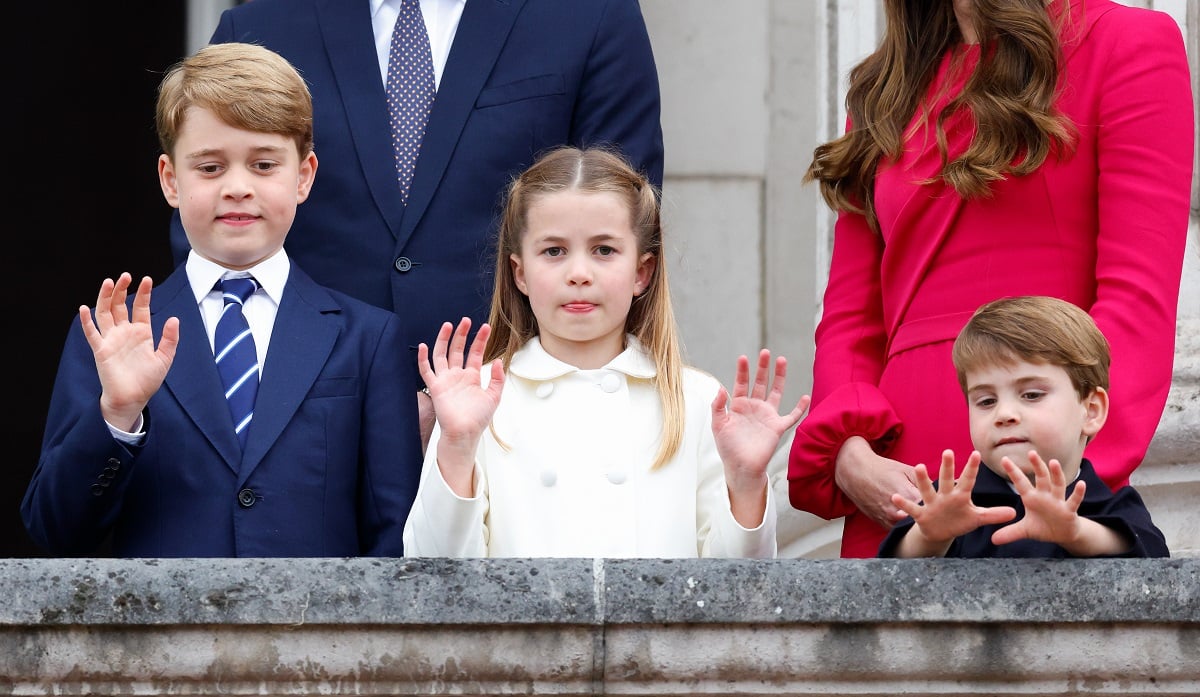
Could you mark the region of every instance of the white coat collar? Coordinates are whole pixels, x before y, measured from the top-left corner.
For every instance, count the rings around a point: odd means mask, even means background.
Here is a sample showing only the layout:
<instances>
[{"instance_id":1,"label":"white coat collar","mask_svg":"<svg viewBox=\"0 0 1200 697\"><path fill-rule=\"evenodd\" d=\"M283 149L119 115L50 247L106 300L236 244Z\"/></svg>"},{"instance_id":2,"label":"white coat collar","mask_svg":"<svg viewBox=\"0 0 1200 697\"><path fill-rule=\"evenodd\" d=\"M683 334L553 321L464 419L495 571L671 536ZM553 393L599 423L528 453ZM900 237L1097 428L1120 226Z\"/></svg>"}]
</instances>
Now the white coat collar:
<instances>
[{"instance_id":1,"label":"white coat collar","mask_svg":"<svg viewBox=\"0 0 1200 697\"><path fill-rule=\"evenodd\" d=\"M581 369L553 357L544 350L538 337L533 337L514 354L508 369L511 374L530 380L551 380ZM632 334L626 334L626 349L602 368L618 371L631 377L645 379L653 378L657 372L655 364L641 343Z\"/></svg>"}]
</instances>

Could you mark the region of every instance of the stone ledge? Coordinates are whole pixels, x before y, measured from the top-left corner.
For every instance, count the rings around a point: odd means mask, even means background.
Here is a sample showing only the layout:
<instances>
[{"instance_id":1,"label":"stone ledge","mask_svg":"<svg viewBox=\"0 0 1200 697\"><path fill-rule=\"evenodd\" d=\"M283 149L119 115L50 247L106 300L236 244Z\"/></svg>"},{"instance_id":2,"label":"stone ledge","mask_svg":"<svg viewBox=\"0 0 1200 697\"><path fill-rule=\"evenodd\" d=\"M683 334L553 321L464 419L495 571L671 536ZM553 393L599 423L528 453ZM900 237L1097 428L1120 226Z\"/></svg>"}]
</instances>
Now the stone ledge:
<instances>
[{"instance_id":1,"label":"stone ledge","mask_svg":"<svg viewBox=\"0 0 1200 697\"><path fill-rule=\"evenodd\" d=\"M1142 560L682 560L212 559L198 560L0 559L0 577L8 596L0 612L0 694L610 694L645 695L824 694L828 695L1107 694L1200 695L1200 559Z\"/></svg>"}]
</instances>

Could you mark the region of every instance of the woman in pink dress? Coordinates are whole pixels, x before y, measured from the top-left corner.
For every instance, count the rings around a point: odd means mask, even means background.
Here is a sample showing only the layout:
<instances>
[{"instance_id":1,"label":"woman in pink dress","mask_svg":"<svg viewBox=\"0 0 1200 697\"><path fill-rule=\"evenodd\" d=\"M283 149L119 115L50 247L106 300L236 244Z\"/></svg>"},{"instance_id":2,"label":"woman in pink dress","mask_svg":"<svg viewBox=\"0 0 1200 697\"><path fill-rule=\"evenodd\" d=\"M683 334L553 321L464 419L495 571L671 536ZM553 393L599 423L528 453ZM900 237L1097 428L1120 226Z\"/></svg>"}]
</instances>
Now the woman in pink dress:
<instances>
[{"instance_id":1,"label":"woman in pink dress","mask_svg":"<svg viewBox=\"0 0 1200 697\"><path fill-rule=\"evenodd\" d=\"M809 172L838 216L828 285L816 338L812 412L798 427L789 460L791 505L829 519L845 516L842 557L871 557L893 521L904 517L888 499L894 491L917 500L912 467L920 462L936 468L942 450L951 447L962 464L971 450L966 411L950 358L952 341L978 305L1008 295L1058 296L1088 310L1111 343L1113 408L1107 426L1088 448L1101 478L1113 489L1124 486L1145 455L1164 408L1172 376L1177 301L1187 229L1195 120L1187 59L1180 29L1167 14L1100 0L886 0L887 24L880 47L853 70L847 99L849 128L841 138L817 147Z\"/></svg>"}]
</instances>

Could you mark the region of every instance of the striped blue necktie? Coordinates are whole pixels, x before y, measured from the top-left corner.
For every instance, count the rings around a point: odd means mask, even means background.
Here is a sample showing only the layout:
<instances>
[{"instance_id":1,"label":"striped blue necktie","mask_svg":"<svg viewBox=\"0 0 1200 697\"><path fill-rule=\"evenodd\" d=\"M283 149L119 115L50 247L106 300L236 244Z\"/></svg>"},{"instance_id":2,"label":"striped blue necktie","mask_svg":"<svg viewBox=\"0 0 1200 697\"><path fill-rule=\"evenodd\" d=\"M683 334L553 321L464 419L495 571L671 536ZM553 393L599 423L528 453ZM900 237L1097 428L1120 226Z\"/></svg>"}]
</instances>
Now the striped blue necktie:
<instances>
[{"instance_id":1,"label":"striped blue necktie","mask_svg":"<svg viewBox=\"0 0 1200 697\"><path fill-rule=\"evenodd\" d=\"M258 285L254 278L226 278L216 284L216 289L223 293L224 307L215 330L214 347L215 358L239 441L244 449L250 423L253 417L254 405L259 382L259 367L254 339L242 311L243 303L256 291Z\"/></svg>"}]
</instances>

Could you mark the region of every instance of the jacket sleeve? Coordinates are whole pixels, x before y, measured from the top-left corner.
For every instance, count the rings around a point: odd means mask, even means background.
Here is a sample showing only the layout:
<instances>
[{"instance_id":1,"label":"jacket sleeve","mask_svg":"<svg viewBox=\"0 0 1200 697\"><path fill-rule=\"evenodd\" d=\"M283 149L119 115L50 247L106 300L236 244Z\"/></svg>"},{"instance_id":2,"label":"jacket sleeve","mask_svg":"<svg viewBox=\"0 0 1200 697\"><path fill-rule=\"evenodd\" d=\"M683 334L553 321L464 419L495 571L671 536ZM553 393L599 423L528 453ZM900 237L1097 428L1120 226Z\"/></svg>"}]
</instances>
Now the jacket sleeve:
<instances>
[{"instance_id":1,"label":"jacket sleeve","mask_svg":"<svg viewBox=\"0 0 1200 697\"><path fill-rule=\"evenodd\" d=\"M1150 513L1137 491L1132 487L1124 487L1113 494L1102 511L1087 515L1086 517L1119 533L1131 541L1132 547L1128 552L1114 556L1128 558L1166 558L1170 556L1169 548L1162 532L1153 522Z\"/></svg>"},{"instance_id":2,"label":"jacket sleeve","mask_svg":"<svg viewBox=\"0 0 1200 697\"><path fill-rule=\"evenodd\" d=\"M1177 306L1188 225L1193 158L1194 116L1187 57L1179 28L1167 14L1125 7L1099 18L1089 41L1098 42L1092 54L1102 63L1092 67L1105 81L1098 91L1098 231L1096 269L1096 300L1089 311L1111 345L1111 412L1104 428L1087 449L1101 479L1114 490L1126 484L1131 473L1141 463L1161 418L1172 379Z\"/></svg>"},{"instance_id":3,"label":"jacket sleeve","mask_svg":"<svg viewBox=\"0 0 1200 697\"><path fill-rule=\"evenodd\" d=\"M383 330L379 333L367 374L361 378L363 421L359 455L358 527L362 554L370 556L398 557L403 555L403 530L417 491L422 463L416 398L417 386L404 362L409 353L396 348L404 345L399 333L400 319L388 313Z\"/></svg>"},{"instance_id":4,"label":"jacket sleeve","mask_svg":"<svg viewBox=\"0 0 1200 697\"><path fill-rule=\"evenodd\" d=\"M788 463L789 497L794 507L828 519L845 516L857 509L834 483L834 464L838 451L847 438L858 434L870 442L877 452L884 453L899 432L900 422L889 402L877 386L885 363L887 338L883 318L880 272L884 244L879 234L870 229L863 215L841 212L835 227L833 252L821 319L816 332L812 408L796 430Z\"/></svg>"},{"instance_id":5,"label":"jacket sleeve","mask_svg":"<svg viewBox=\"0 0 1200 697\"><path fill-rule=\"evenodd\" d=\"M104 420L99 407L101 388L93 357L77 317L70 329L61 357L50 403L39 461L21 504L21 517L33 541L54 556L75 556L93 554L111 530L122 508L141 448L125 446L115 439Z\"/></svg>"}]
</instances>

